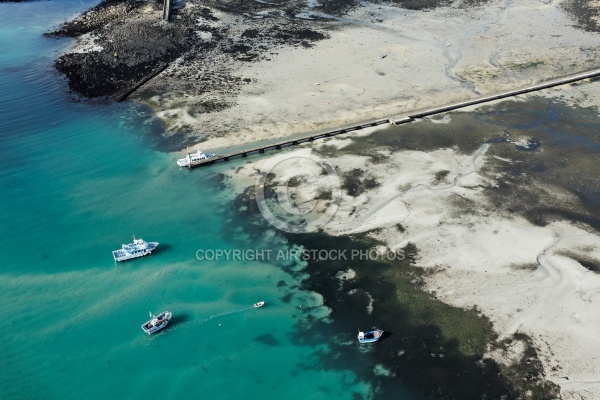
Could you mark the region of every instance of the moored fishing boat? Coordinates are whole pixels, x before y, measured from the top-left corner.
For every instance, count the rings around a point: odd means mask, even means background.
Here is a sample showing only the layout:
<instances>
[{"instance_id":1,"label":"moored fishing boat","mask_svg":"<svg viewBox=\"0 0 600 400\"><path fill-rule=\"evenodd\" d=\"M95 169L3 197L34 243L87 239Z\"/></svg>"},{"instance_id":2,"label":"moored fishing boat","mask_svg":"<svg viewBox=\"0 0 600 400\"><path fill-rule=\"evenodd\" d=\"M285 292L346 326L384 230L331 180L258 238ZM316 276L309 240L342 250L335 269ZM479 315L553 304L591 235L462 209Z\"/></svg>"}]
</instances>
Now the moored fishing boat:
<instances>
[{"instance_id":1,"label":"moored fishing boat","mask_svg":"<svg viewBox=\"0 0 600 400\"><path fill-rule=\"evenodd\" d=\"M149 312L151 319L145 323L140 326L147 334L152 334L166 327L170 319L171 319L172 313L167 311L163 311L158 316L154 316L151 312Z\"/></svg>"},{"instance_id":2,"label":"moored fishing boat","mask_svg":"<svg viewBox=\"0 0 600 400\"><path fill-rule=\"evenodd\" d=\"M127 244L123 244L121 249L116 250L112 251L113 257L115 261L123 261L144 256L151 253L159 244L158 242L147 242L142 239L137 239L133 235L133 243Z\"/></svg>"}]
</instances>

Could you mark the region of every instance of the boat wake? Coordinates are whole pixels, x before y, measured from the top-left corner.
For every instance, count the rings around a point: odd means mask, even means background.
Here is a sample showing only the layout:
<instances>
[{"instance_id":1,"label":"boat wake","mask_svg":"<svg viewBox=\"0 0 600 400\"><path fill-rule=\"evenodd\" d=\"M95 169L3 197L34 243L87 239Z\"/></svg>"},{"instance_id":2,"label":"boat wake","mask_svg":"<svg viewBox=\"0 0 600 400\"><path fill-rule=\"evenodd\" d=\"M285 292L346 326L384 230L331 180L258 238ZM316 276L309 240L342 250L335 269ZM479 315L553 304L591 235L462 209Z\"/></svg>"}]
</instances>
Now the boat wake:
<instances>
[{"instance_id":1,"label":"boat wake","mask_svg":"<svg viewBox=\"0 0 600 400\"><path fill-rule=\"evenodd\" d=\"M256 309L253 305L229 311L226 311L214 314L204 318L198 319L196 323L199 324L204 324L219 318L227 316L241 313ZM188 311L196 311L199 309L194 309L186 310L183 312Z\"/></svg>"},{"instance_id":2,"label":"boat wake","mask_svg":"<svg viewBox=\"0 0 600 400\"><path fill-rule=\"evenodd\" d=\"M218 314L212 315L204 319L198 321L198 324L202 325L218 318L226 316L240 313L248 311L254 309L254 307L253 306L249 306L244 308L227 312L220 313Z\"/></svg>"}]
</instances>

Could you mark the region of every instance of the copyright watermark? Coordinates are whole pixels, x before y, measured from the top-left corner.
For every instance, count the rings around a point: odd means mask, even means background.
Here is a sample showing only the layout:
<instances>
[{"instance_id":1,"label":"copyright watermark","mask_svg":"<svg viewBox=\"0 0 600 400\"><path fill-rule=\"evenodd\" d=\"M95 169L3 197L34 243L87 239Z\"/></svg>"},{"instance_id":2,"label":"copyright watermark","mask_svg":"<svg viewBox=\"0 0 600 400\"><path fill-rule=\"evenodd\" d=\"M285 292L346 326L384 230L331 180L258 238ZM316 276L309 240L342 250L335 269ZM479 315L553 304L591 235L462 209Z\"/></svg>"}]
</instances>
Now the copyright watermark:
<instances>
[{"instance_id":1,"label":"copyright watermark","mask_svg":"<svg viewBox=\"0 0 600 400\"><path fill-rule=\"evenodd\" d=\"M292 249L275 251L271 249L200 249L195 252L195 259L198 261L388 261L403 260L406 258L403 250L382 250L373 248L371 249L312 249L294 250Z\"/></svg>"},{"instance_id":2,"label":"copyright watermark","mask_svg":"<svg viewBox=\"0 0 600 400\"><path fill-rule=\"evenodd\" d=\"M315 231L331 220L341 201L341 187L340 180L333 165L327 160L314 154L307 155L289 155L281 157L275 157L267 161L258 174L255 189L257 205L262 215L271 225L280 230L290 233L306 233Z\"/></svg>"}]
</instances>

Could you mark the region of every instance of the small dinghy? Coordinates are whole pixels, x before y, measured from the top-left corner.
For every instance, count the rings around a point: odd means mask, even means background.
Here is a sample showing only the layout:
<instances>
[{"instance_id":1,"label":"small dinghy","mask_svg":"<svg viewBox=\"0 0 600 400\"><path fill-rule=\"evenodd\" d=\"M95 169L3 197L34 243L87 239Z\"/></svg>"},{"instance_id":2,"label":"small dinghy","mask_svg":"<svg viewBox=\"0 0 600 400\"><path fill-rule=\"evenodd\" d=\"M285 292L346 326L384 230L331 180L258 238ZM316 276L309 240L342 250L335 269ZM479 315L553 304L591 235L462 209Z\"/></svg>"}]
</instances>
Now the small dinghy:
<instances>
[{"instance_id":1,"label":"small dinghy","mask_svg":"<svg viewBox=\"0 0 600 400\"><path fill-rule=\"evenodd\" d=\"M263 306L266 303L263 301L261 301L256 303L252 306L255 308L258 308Z\"/></svg>"},{"instance_id":2,"label":"small dinghy","mask_svg":"<svg viewBox=\"0 0 600 400\"><path fill-rule=\"evenodd\" d=\"M359 330L358 337L359 342L362 343L372 343L378 341L381 337L384 331L379 329L375 329L373 330L365 333Z\"/></svg>"}]
</instances>

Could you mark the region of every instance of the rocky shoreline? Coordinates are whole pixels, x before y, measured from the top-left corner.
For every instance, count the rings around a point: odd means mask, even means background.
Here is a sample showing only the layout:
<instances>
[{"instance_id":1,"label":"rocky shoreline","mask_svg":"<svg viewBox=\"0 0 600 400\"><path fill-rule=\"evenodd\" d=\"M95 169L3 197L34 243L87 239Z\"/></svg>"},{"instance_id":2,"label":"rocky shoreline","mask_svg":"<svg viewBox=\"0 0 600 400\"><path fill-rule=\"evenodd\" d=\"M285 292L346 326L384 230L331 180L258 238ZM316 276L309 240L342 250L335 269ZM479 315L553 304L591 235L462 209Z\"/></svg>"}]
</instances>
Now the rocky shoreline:
<instances>
[{"instance_id":1,"label":"rocky shoreline","mask_svg":"<svg viewBox=\"0 0 600 400\"><path fill-rule=\"evenodd\" d=\"M70 90L85 97L111 96L118 101L150 77L159 73L176 60L182 67L196 70L192 71L165 74L172 79L160 89L166 91L189 90L204 93L213 93L213 100L202 103L205 113L227 108L233 100L227 101L225 97L234 98L240 86L248 83L234 76L232 71L227 66L229 60L249 62L266 57L277 45L310 46L313 41L324 39L325 35L309 28L307 23L299 21L286 21L280 17L272 16L256 21L247 21L248 27L240 32L232 32L229 26L222 25L212 9L199 4L175 4L171 20L167 22L161 20L163 3L159 1L115 0L106 0L45 36L52 37L70 37L79 39L78 50L61 55L55 63L56 68L68 78ZM234 2L218 3L219 8L238 15L265 7L258 3ZM147 91L143 96L153 95Z\"/></svg>"}]
</instances>

